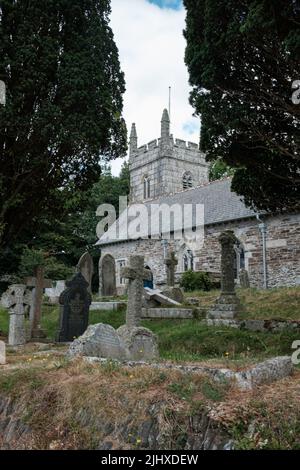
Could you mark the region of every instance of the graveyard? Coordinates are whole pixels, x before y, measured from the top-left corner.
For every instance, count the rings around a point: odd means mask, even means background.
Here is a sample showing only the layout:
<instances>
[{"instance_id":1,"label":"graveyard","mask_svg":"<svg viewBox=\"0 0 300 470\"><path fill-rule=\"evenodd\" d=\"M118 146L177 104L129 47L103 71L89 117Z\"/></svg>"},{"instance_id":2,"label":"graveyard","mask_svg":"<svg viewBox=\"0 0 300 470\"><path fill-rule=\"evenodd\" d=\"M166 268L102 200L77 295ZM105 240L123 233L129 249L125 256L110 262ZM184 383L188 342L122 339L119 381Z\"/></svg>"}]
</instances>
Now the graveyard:
<instances>
[{"instance_id":1,"label":"graveyard","mask_svg":"<svg viewBox=\"0 0 300 470\"><path fill-rule=\"evenodd\" d=\"M157 455L163 455L167 465L175 455L199 457L199 451L227 451L300 450L300 216L299 115L300 95L299 64L299 5L293 0L234 2L203 0L71 0L44 2L5 0L0 11L0 451L94 451L99 464L135 464L123 456L114 457L114 451L143 451L155 468Z\"/></svg>"},{"instance_id":2,"label":"graveyard","mask_svg":"<svg viewBox=\"0 0 300 470\"><path fill-rule=\"evenodd\" d=\"M15 407L1 443L2 448L35 449L165 449L231 449L298 448L300 408L298 402L300 386L300 370L296 365L291 372L288 362L283 366L284 370L276 369L274 376L250 388L240 386L237 377L245 371L273 358L290 356L292 343L300 337L297 329L285 327L278 331L259 331L234 328L226 325L208 325L202 310L191 319L139 319L132 316L132 328L150 331L157 341L159 353L140 361L138 357L127 357L123 350L115 350L110 339L105 349L89 352L70 357L70 349L78 340L58 342L57 331L61 324L59 306L50 304L45 297L41 309L41 328L45 333L45 338L28 342L21 346L7 346L6 361L1 370L0 385L0 423L6 423L9 405ZM256 289L236 289L237 297L250 308L241 314L241 319L295 322L300 305L300 288L275 288L267 292ZM126 322L127 298L123 298L123 306L117 310L92 310L89 315L89 328L99 325L107 325L106 335L119 330ZM198 301L208 313L213 307L221 291L214 290L210 292L184 292L184 304ZM7 340L9 331L9 310L1 308L0 321L0 340ZM94 338L99 344L104 341L102 326L101 334ZM216 379L215 370L222 371L223 377ZM84 397L76 392L83 387L85 391ZM46 433L41 433L41 424L46 427ZM133 277L129 269L124 274ZM25 405L30 396L31 405Z\"/></svg>"}]
</instances>

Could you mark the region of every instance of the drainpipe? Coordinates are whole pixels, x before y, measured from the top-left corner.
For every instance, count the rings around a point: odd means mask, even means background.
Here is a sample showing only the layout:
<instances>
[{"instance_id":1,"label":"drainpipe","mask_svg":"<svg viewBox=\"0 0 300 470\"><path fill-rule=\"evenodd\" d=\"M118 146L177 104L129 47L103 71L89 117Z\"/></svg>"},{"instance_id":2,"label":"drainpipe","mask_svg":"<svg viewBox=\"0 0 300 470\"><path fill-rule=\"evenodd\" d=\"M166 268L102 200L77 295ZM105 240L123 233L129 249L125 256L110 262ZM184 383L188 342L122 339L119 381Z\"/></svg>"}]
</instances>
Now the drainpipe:
<instances>
[{"instance_id":1,"label":"drainpipe","mask_svg":"<svg viewBox=\"0 0 300 470\"><path fill-rule=\"evenodd\" d=\"M263 254L263 287L264 289L268 289L267 267L266 246L266 240L267 228L265 223L262 219L261 221L259 214L257 214L256 217L259 222L260 222L258 226L259 229L261 233L262 238Z\"/></svg>"}]
</instances>

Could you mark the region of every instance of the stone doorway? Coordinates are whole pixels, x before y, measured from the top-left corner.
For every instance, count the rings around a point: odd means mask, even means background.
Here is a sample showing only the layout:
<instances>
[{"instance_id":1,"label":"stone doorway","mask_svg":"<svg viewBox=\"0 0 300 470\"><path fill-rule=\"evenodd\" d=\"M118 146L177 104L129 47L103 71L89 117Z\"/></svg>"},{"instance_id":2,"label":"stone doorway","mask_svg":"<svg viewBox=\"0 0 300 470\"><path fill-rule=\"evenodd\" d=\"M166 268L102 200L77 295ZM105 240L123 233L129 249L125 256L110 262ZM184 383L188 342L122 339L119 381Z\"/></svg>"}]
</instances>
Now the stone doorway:
<instances>
[{"instance_id":1,"label":"stone doorway","mask_svg":"<svg viewBox=\"0 0 300 470\"><path fill-rule=\"evenodd\" d=\"M150 271L151 275L151 280L145 280L144 283L144 287L147 287L153 289L154 287L153 278L153 274L151 268L147 265L146 264L145 269Z\"/></svg>"}]
</instances>

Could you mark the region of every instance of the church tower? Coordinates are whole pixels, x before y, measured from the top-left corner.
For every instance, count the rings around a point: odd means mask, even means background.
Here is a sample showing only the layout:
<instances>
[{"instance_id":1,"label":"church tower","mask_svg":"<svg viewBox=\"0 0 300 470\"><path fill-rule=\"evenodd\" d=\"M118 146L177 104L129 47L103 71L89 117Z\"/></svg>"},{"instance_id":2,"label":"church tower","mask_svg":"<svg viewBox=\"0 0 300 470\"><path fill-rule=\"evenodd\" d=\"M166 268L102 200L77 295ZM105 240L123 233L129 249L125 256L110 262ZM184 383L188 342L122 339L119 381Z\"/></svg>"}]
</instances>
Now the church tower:
<instances>
[{"instance_id":1,"label":"church tower","mask_svg":"<svg viewBox=\"0 0 300 470\"><path fill-rule=\"evenodd\" d=\"M198 186L208 181L208 165L205 159L205 155L201 153L197 144L177 139L174 140L170 132L170 121L168 111L164 109L161 120L161 135L159 139L156 139L138 148L138 141L136 127L133 123L130 136L129 168L130 172L130 198L131 202L138 203L153 199L156 199L167 195Z\"/></svg>"}]
</instances>

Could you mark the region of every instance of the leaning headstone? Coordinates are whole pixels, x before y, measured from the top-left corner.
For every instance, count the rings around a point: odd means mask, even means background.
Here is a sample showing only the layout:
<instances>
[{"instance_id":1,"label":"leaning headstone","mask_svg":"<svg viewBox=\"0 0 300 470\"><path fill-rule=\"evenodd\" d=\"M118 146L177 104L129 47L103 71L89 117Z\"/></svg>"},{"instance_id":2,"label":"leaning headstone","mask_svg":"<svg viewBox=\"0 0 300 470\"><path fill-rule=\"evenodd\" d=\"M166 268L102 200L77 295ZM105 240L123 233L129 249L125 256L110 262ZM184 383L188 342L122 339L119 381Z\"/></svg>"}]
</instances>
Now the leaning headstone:
<instances>
[{"instance_id":1,"label":"leaning headstone","mask_svg":"<svg viewBox=\"0 0 300 470\"><path fill-rule=\"evenodd\" d=\"M82 274L88 283L88 289L91 294L92 290L92 279L94 270L93 259L90 254L87 252L81 256L77 266L77 270Z\"/></svg>"},{"instance_id":2,"label":"leaning headstone","mask_svg":"<svg viewBox=\"0 0 300 470\"><path fill-rule=\"evenodd\" d=\"M240 286L243 288L250 288L250 284L248 271L244 269L241 269L239 272L239 276Z\"/></svg>"},{"instance_id":3,"label":"leaning headstone","mask_svg":"<svg viewBox=\"0 0 300 470\"><path fill-rule=\"evenodd\" d=\"M91 296L88 290L88 283L81 273L77 273L71 280L66 282L67 289L61 294L59 299L60 307L60 320L59 331L57 337L57 342L67 342L72 341L84 333L87 328L89 319L89 309L91 302Z\"/></svg>"},{"instance_id":4,"label":"leaning headstone","mask_svg":"<svg viewBox=\"0 0 300 470\"><path fill-rule=\"evenodd\" d=\"M235 278L234 269L235 255L234 246L237 240L233 232L229 230L222 233L219 238L219 241L221 245L221 294L213 307L208 314L208 318L226 318L230 319L235 317L241 310L241 306L238 298L235 292Z\"/></svg>"},{"instance_id":5,"label":"leaning headstone","mask_svg":"<svg viewBox=\"0 0 300 470\"><path fill-rule=\"evenodd\" d=\"M32 299L32 303L30 311L31 331L31 338L38 340L47 336L41 327L41 320L42 306L43 294L44 288L51 287L52 285L52 281L44 278L44 266L37 266L35 272L35 277L26 278L25 282L28 287L33 287L34 289Z\"/></svg>"},{"instance_id":6,"label":"leaning headstone","mask_svg":"<svg viewBox=\"0 0 300 470\"><path fill-rule=\"evenodd\" d=\"M114 328L107 324L101 324L90 325L82 336L75 340L70 346L68 356L73 357L79 355L94 357L99 357L123 360L127 358L127 355L124 344Z\"/></svg>"},{"instance_id":7,"label":"leaning headstone","mask_svg":"<svg viewBox=\"0 0 300 470\"><path fill-rule=\"evenodd\" d=\"M32 294L26 290L26 286L22 284L15 284L10 286L7 290L2 296L1 300L1 304L5 307L9 309L10 316L9 329L9 335L8 344L11 346L16 346L26 344L25 314L25 310L24 306L31 304Z\"/></svg>"},{"instance_id":8,"label":"leaning headstone","mask_svg":"<svg viewBox=\"0 0 300 470\"><path fill-rule=\"evenodd\" d=\"M0 341L0 365L5 365L6 363L6 346L4 342L5 341Z\"/></svg>"},{"instance_id":9,"label":"leaning headstone","mask_svg":"<svg viewBox=\"0 0 300 470\"><path fill-rule=\"evenodd\" d=\"M142 311L142 298L144 287L144 280L147 280L151 274L148 270L144 268L144 257L142 256L135 255L130 257L130 266L122 268L121 277L129 279L128 292L128 300L126 318L126 325L121 326L117 331L118 334L124 343L129 354L129 358L133 360L151 360L158 357L157 337L149 330L140 326Z\"/></svg>"}]
</instances>

